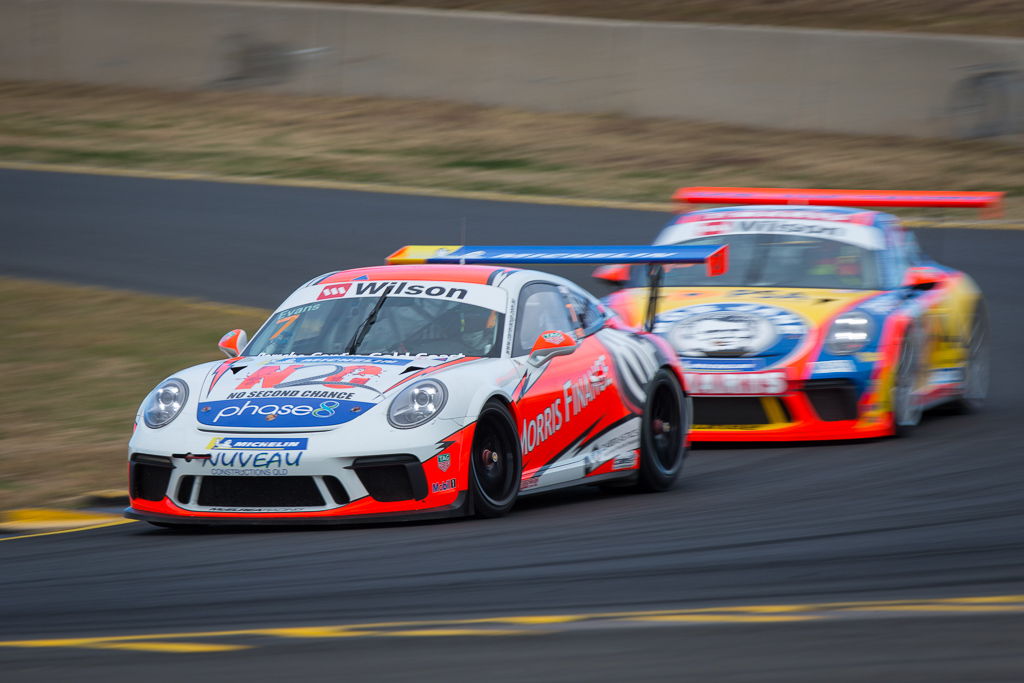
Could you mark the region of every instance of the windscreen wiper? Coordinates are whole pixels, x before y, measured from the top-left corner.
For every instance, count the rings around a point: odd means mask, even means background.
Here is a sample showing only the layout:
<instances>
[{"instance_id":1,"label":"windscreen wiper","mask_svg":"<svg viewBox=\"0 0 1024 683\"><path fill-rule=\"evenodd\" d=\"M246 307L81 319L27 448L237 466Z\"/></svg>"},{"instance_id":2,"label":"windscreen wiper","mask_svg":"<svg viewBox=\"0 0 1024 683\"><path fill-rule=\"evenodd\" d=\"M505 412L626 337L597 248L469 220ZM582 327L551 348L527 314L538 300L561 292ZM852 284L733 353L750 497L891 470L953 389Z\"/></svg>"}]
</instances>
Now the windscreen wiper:
<instances>
[{"instance_id":1,"label":"windscreen wiper","mask_svg":"<svg viewBox=\"0 0 1024 683\"><path fill-rule=\"evenodd\" d=\"M370 312L357 328L352 339L346 348L346 354L354 354L364 339L370 328L376 322L379 311L388 297L392 290L390 286L379 298Z\"/></svg>"}]
</instances>

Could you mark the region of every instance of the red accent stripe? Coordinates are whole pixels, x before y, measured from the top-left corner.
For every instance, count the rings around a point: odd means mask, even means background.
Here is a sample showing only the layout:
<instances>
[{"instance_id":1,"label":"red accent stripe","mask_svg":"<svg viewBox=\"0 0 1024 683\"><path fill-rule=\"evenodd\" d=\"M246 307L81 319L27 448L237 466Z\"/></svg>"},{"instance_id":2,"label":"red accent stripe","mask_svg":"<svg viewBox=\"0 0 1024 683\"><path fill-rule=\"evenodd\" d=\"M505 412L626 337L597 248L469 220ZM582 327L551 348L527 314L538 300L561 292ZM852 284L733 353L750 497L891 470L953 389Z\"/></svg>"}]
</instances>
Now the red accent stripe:
<instances>
[{"instance_id":1,"label":"red accent stripe","mask_svg":"<svg viewBox=\"0 0 1024 683\"><path fill-rule=\"evenodd\" d=\"M435 371L439 369L449 367L453 365L469 361L478 360L480 357L465 357L455 360L446 362L439 365L423 369L404 377L384 391L389 391L400 385L413 379Z\"/></svg>"}]
</instances>

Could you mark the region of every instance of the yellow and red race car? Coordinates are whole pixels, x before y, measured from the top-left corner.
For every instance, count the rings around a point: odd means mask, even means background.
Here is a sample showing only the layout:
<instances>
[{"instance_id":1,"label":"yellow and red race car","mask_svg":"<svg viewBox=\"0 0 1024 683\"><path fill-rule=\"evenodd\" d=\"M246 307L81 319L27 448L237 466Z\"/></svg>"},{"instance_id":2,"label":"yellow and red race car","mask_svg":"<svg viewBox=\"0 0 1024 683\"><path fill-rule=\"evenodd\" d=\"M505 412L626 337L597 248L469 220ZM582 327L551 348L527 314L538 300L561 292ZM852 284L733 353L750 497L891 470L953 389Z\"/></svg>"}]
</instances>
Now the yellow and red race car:
<instances>
[{"instance_id":1,"label":"yellow and red race car","mask_svg":"<svg viewBox=\"0 0 1024 683\"><path fill-rule=\"evenodd\" d=\"M919 422L923 410L950 401L966 411L978 408L988 391L987 317L981 291L968 275L931 261L894 216L866 207L891 206L999 207L1002 193L797 190L773 188L681 188L674 198L689 203L748 204L680 213L658 236L655 245L728 246L731 262L726 273L711 278L699 268L668 264L652 279L638 267L603 266L594 275L622 287L603 301L633 325L647 327L665 338L677 352L684 367L687 390L694 400L694 441L779 441L866 438L905 433Z\"/></svg>"}]
</instances>

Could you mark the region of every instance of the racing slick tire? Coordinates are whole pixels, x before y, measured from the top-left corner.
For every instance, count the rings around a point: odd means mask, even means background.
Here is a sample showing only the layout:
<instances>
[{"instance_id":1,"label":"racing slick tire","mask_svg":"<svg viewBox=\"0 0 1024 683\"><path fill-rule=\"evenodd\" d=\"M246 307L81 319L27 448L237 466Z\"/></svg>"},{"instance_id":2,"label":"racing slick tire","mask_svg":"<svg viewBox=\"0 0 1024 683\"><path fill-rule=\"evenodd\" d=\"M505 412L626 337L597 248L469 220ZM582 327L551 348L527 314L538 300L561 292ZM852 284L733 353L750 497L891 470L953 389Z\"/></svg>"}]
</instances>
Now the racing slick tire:
<instances>
[{"instance_id":1,"label":"racing slick tire","mask_svg":"<svg viewBox=\"0 0 1024 683\"><path fill-rule=\"evenodd\" d=\"M988 393L990 368L989 355L989 333L987 315L983 303L979 301L973 314L968 344L963 391L950 405L954 413L969 414L979 411L983 405Z\"/></svg>"},{"instance_id":2,"label":"racing slick tire","mask_svg":"<svg viewBox=\"0 0 1024 683\"><path fill-rule=\"evenodd\" d=\"M649 383L641 427L641 457L637 480L637 488L642 491L651 492L665 491L673 485L680 474L687 451L686 440L690 422L689 405L679 380L674 373L665 368L660 368Z\"/></svg>"},{"instance_id":3,"label":"racing slick tire","mask_svg":"<svg viewBox=\"0 0 1024 683\"><path fill-rule=\"evenodd\" d=\"M920 375L921 359L921 345L916 327L909 327L905 334L900 349L892 386L890 390L890 403L893 422L893 435L900 437L909 435L919 423L923 412L922 406L915 400L914 389Z\"/></svg>"},{"instance_id":4,"label":"racing slick tire","mask_svg":"<svg viewBox=\"0 0 1024 683\"><path fill-rule=\"evenodd\" d=\"M469 481L469 514L484 518L492 518L504 515L512 508L517 498L521 482L522 466L518 434L515 423L505 406L495 400L490 400L484 406L477 421L471 449L468 477Z\"/></svg>"}]
</instances>

